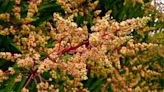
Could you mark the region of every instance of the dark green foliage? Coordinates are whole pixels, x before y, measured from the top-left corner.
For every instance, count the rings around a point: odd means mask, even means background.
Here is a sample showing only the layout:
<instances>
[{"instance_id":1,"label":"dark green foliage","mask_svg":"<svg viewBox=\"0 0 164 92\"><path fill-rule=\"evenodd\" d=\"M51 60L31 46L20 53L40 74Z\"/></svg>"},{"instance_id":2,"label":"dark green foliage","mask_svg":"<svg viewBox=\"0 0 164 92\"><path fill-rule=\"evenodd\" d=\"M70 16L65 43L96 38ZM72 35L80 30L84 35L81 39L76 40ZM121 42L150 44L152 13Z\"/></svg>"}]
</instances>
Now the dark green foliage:
<instances>
[{"instance_id":1,"label":"dark green foliage","mask_svg":"<svg viewBox=\"0 0 164 92\"><path fill-rule=\"evenodd\" d=\"M164 89L164 78L160 79L159 80L161 88L162 89Z\"/></svg>"},{"instance_id":2,"label":"dark green foliage","mask_svg":"<svg viewBox=\"0 0 164 92\"><path fill-rule=\"evenodd\" d=\"M0 59L0 69L3 69L1 70L5 71L9 68L7 67L10 67L14 65L14 62L12 62L2 59Z\"/></svg>"},{"instance_id":3,"label":"dark green foliage","mask_svg":"<svg viewBox=\"0 0 164 92\"><path fill-rule=\"evenodd\" d=\"M22 89L25 83L27 78L24 76L22 76L22 78L21 82L16 83L15 88L14 86L14 91L17 92L21 92Z\"/></svg>"},{"instance_id":4,"label":"dark green foliage","mask_svg":"<svg viewBox=\"0 0 164 92\"><path fill-rule=\"evenodd\" d=\"M67 60L74 55L69 54L66 54L60 57L61 60Z\"/></svg>"},{"instance_id":5,"label":"dark green foliage","mask_svg":"<svg viewBox=\"0 0 164 92\"><path fill-rule=\"evenodd\" d=\"M37 19L30 24L37 25L38 27L39 24L45 21L51 20L53 16L54 11L55 12L59 12L64 15L64 10L58 5L57 5L55 0L49 0L51 1L43 2L41 3L38 8L38 13L33 17Z\"/></svg>"},{"instance_id":6,"label":"dark green foliage","mask_svg":"<svg viewBox=\"0 0 164 92\"><path fill-rule=\"evenodd\" d=\"M132 6L131 2L128 3L124 5L123 2L124 4L124 0L100 0L99 3L100 1L100 5L98 5L97 9L101 9L103 12L101 14L103 17L108 10L112 10L112 14L113 18L117 20L118 21L120 21L130 18L142 17L144 13L144 9L143 9L141 4L139 3L138 3L134 6Z\"/></svg>"},{"instance_id":7,"label":"dark green foliage","mask_svg":"<svg viewBox=\"0 0 164 92\"><path fill-rule=\"evenodd\" d=\"M28 8L28 4L26 0L21 0L20 9L21 7L21 17L24 18L27 16Z\"/></svg>"},{"instance_id":8,"label":"dark green foliage","mask_svg":"<svg viewBox=\"0 0 164 92\"><path fill-rule=\"evenodd\" d=\"M13 76L8 80L4 83L6 84L4 88L5 89L1 89L0 92L11 92L12 91L15 84L15 81L16 75Z\"/></svg>"},{"instance_id":9,"label":"dark green foliage","mask_svg":"<svg viewBox=\"0 0 164 92\"><path fill-rule=\"evenodd\" d=\"M6 36L0 35L0 51L3 52L1 51L8 52L17 53L21 53L21 51L19 49L19 47L18 49L14 43L12 43L11 38L12 40L12 36L8 35L10 36Z\"/></svg>"},{"instance_id":10,"label":"dark green foliage","mask_svg":"<svg viewBox=\"0 0 164 92\"><path fill-rule=\"evenodd\" d=\"M51 48L54 47L54 41L52 40L48 40L48 43L46 45L47 48Z\"/></svg>"},{"instance_id":11,"label":"dark green foliage","mask_svg":"<svg viewBox=\"0 0 164 92\"><path fill-rule=\"evenodd\" d=\"M14 4L14 0L1 0L0 3L0 13L5 13L6 12L10 13L12 10Z\"/></svg>"},{"instance_id":12,"label":"dark green foliage","mask_svg":"<svg viewBox=\"0 0 164 92\"><path fill-rule=\"evenodd\" d=\"M40 53L40 60L43 60L47 57L47 53L41 52Z\"/></svg>"},{"instance_id":13,"label":"dark green foliage","mask_svg":"<svg viewBox=\"0 0 164 92\"><path fill-rule=\"evenodd\" d=\"M88 80L83 83L86 85L83 85L87 88L89 88L87 89L91 92L100 92L102 90L100 89L102 84L103 80L102 78L89 78Z\"/></svg>"}]
</instances>

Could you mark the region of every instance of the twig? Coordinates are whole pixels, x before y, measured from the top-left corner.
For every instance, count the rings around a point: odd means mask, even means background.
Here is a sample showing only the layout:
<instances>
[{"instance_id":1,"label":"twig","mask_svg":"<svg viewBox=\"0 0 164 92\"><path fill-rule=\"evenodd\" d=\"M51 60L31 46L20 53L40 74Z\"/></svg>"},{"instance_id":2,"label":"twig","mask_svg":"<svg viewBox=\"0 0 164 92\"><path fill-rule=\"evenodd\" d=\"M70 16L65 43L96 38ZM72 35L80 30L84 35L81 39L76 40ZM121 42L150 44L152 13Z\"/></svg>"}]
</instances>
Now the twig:
<instances>
[{"instance_id":1,"label":"twig","mask_svg":"<svg viewBox=\"0 0 164 92\"><path fill-rule=\"evenodd\" d=\"M26 88L32 79L34 75L35 74L30 74L32 75L28 75L30 76L28 77L25 85L24 88Z\"/></svg>"},{"instance_id":2,"label":"twig","mask_svg":"<svg viewBox=\"0 0 164 92\"><path fill-rule=\"evenodd\" d=\"M33 79L36 85L37 85L37 81L35 77L33 77Z\"/></svg>"},{"instance_id":3,"label":"twig","mask_svg":"<svg viewBox=\"0 0 164 92\"><path fill-rule=\"evenodd\" d=\"M40 74L37 73L37 75L39 78L40 82L44 81L43 80L43 79Z\"/></svg>"},{"instance_id":4,"label":"twig","mask_svg":"<svg viewBox=\"0 0 164 92\"><path fill-rule=\"evenodd\" d=\"M60 56L64 54L70 52L68 51L74 50L85 44L89 44L89 41L83 41L82 43L76 46L71 46L67 48L66 48L63 50L58 52L57 55Z\"/></svg>"}]
</instances>

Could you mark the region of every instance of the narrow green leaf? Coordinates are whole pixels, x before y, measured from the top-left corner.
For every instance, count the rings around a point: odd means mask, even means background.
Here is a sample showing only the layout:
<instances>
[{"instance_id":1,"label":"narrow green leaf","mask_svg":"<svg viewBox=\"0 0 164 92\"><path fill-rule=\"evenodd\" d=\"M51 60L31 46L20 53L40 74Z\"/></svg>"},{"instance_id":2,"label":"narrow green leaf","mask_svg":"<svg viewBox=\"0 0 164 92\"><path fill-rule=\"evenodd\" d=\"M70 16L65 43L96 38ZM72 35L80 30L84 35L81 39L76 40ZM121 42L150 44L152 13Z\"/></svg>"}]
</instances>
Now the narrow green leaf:
<instances>
[{"instance_id":1,"label":"narrow green leaf","mask_svg":"<svg viewBox=\"0 0 164 92\"><path fill-rule=\"evenodd\" d=\"M12 51L13 52L17 52L21 53L21 51L14 43L10 43L10 44L12 48L11 47Z\"/></svg>"},{"instance_id":2,"label":"narrow green leaf","mask_svg":"<svg viewBox=\"0 0 164 92\"><path fill-rule=\"evenodd\" d=\"M91 91L95 89L97 88L95 87L102 87L100 85L102 84L103 78L98 78L100 79L97 79L89 89Z\"/></svg>"},{"instance_id":3,"label":"narrow green leaf","mask_svg":"<svg viewBox=\"0 0 164 92\"><path fill-rule=\"evenodd\" d=\"M6 10L6 12L10 13L12 10L14 4L14 0L10 0L10 1L7 6L5 10Z\"/></svg>"},{"instance_id":4,"label":"narrow green leaf","mask_svg":"<svg viewBox=\"0 0 164 92\"><path fill-rule=\"evenodd\" d=\"M30 81L32 82L28 85L29 92L37 92L36 85L34 81Z\"/></svg>"},{"instance_id":5,"label":"narrow green leaf","mask_svg":"<svg viewBox=\"0 0 164 92\"><path fill-rule=\"evenodd\" d=\"M87 83L84 83L84 86L88 88L90 87L93 80L93 78L87 78L89 79L85 82Z\"/></svg>"},{"instance_id":6,"label":"narrow green leaf","mask_svg":"<svg viewBox=\"0 0 164 92\"><path fill-rule=\"evenodd\" d=\"M22 89L25 83L27 78L24 76L22 76L22 79L20 83L16 89L14 90L17 92L21 92Z\"/></svg>"},{"instance_id":7,"label":"narrow green leaf","mask_svg":"<svg viewBox=\"0 0 164 92\"><path fill-rule=\"evenodd\" d=\"M74 55L67 54L60 57L61 60L66 60Z\"/></svg>"},{"instance_id":8,"label":"narrow green leaf","mask_svg":"<svg viewBox=\"0 0 164 92\"><path fill-rule=\"evenodd\" d=\"M59 7L60 6L55 3L50 3L52 4L45 4L47 5L44 4L39 6L38 11L41 11L47 8L55 7Z\"/></svg>"},{"instance_id":9,"label":"narrow green leaf","mask_svg":"<svg viewBox=\"0 0 164 92\"><path fill-rule=\"evenodd\" d=\"M8 61L4 59L1 59L0 57L0 69L3 69L1 70L5 71L9 68L7 67L10 67L14 65L14 62Z\"/></svg>"},{"instance_id":10,"label":"narrow green leaf","mask_svg":"<svg viewBox=\"0 0 164 92\"><path fill-rule=\"evenodd\" d=\"M164 78L160 79L159 80L159 81L161 89L164 89Z\"/></svg>"},{"instance_id":11,"label":"narrow green leaf","mask_svg":"<svg viewBox=\"0 0 164 92\"><path fill-rule=\"evenodd\" d=\"M4 92L12 92L13 91L12 87L13 88L16 82L15 81L15 77L16 79L17 75L14 75L10 76L10 78L6 83L7 86L5 87Z\"/></svg>"},{"instance_id":12,"label":"narrow green leaf","mask_svg":"<svg viewBox=\"0 0 164 92\"><path fill-rule=\"evenodd\" d=\"M5 12L6 10L6 8L10 0L2 0L2 4L0 8L0 12Z\"/></svg>"}]
</instances>

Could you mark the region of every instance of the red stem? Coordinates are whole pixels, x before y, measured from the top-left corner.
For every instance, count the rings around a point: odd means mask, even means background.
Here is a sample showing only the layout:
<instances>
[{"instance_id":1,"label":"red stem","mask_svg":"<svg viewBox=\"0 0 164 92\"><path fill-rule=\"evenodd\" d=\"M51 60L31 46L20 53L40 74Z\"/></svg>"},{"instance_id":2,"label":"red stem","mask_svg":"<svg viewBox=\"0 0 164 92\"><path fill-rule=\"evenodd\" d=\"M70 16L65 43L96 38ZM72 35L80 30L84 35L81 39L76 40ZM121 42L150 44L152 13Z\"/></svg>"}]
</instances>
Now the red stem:
<instances>
[{"instance_id":1,"label":"red stem","mask_svg":"<svg viewBox=\"0 0 164 92\"><path fill-rule=\"evenodd\" d=\"M57 55L60 56L64 54L70 52L68 51L74 50L85 44L89 44L89 41L83 41L83 42L76 46L71 46L67 48L66 48L63 50L58 52Z\"/></svg>"},{"instance_id":2,"label":"red stem","mask_svg":"<svg viewBox=\"0 0 164 92\"><path fill-rule=\"evenodd\" d=\"M37 81L35 77L33 77L33 79L36 85L37 85Z\"/></svg>"},{"instance_id":3,"label":"red stem","mask_svg":"<svg viewBox=\"0 0 164 92\"><path fill-rule=\"evenodd\" d=\"M32 79L34 75L35 74L31 74L28 78L28 79L24 87L25 88L26 88Z\"/></svg>"},{"instance_id":4,"label":"red stem","mask_svg":"<svg viewBox=\"0 0 164 92\"><path fill-rule=\"evenodd\" d=\"M25 89L33 78L35 82L35 74L37 73L37 69L32 68L29 72L29 76L28 77L25 85L24 87Z\"/></svg>"},{"instance_id":5,"label":"red stem","mask_svg":"<svg viewBox=\"0 0 164 92\"><path fill-rule=\"evenodd\" d=\"M40 74L37 74L37 75L39 78L40 82L44 81L43 80L43 79Z\"/></svg>"}]
</instances>

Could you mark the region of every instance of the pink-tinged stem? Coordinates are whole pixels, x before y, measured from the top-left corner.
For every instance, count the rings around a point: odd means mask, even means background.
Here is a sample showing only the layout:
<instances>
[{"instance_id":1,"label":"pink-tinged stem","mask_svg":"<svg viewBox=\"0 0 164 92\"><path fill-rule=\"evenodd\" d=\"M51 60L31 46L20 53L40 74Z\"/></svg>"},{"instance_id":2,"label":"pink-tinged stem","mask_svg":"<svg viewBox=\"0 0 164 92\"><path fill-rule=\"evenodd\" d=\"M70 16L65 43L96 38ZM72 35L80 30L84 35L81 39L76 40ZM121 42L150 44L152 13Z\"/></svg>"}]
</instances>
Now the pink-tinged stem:
<instances>
[{"instance_id":1,"label":"pink-tinged stem","mask_svg":"<svg viewBox=\"0 0 164 92\"><path fill-rule=\"evenodd\" d=\"M35 77L33 77L33 79L36 85L37 85L37 81Z\"/></svg>"},{"instance_id":2,"label":"pink-tinged stem","mask_svg":"<svg viewBox=\"0 0 164 92\"><path fill-rule=\"evenodd\" d=\"M39 76L40 82L44 81L48 81L44 79L40 74L41 73L37 73L38 78Z\"/></svg>"},{"instance_id":3,"label":"pink-tinged stem","mask_svg":"<svg viewBox=\"0 0 164 92\"><path fill-rule=\"evenodd\" d=\"M43 80L40 74L37 74L37 75L39 78L40 82L44 81Z\"/></svg>"},{"instance_id":4,"label":"pink-tinged stem","mask_svg":"<svg viewBox=\"0 0 164 92\"><path fill-rule=\"evenodd\" d=\"M89 41L83 41L82 43L76 46L71 46L67 48L66 48L63 50L58 52L57 55L60 56L64 54L70 52L68 51L74 50L85 44L89 44Z\"/></svg>"},{"instance_id":5,"label":"pink-tinged stem","mask_svg":"<svg viewBox=\"0 0 164 92\"><path fill-rule=\"evenodd\" d=\"M11 73L7 71L8 72L4 72L4 75L9 75Z\"/></svg>"},{"instance_id":6,"label":"pink-tinged stem","mask_svg":"<svg viewBox=\"0 0 164 92\"><path fill-rule=\"evenodd\" d=\"M24 87L25 88L26 88L32 79L34 75L33 74L29 74L31 75L29 76L27 81Z\"/></svg>"},{"instance_id":7,"label":"pink-tinged stem","mask_svg":"<svg viewBox=\"0 0 164 92\"><path fill-rule=\"evenodd\" d=\"M30 82L31 80L35 78L35 74L37 73L37 69L32 68L29 72L29 76L24 87L26 88ZM34 81L35 81L35 80L34 79Z\"/></svg>"}]
</instances>

